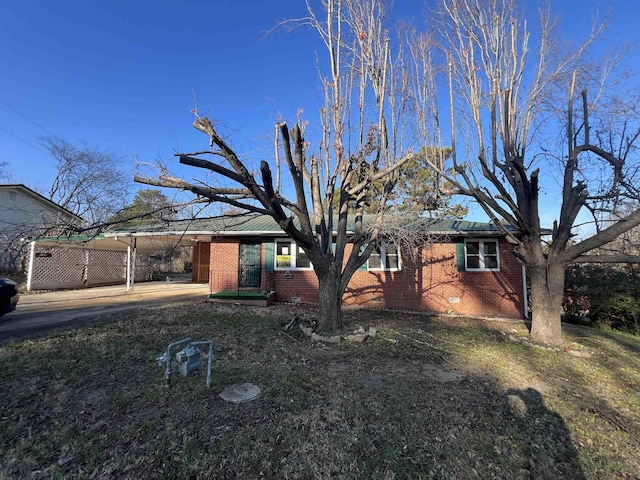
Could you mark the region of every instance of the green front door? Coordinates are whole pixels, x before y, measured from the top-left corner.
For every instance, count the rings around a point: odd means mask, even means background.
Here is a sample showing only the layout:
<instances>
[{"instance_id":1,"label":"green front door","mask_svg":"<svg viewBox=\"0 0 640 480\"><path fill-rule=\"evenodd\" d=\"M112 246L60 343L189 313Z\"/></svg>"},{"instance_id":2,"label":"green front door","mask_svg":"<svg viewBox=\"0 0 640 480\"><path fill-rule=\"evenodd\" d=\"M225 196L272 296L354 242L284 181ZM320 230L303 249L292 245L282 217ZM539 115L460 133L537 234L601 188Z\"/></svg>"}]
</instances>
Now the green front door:
<instances>
[{"instance_id":1,"label":"green front door","mask_svg":"<svg viewBox=\"0 0 640 480\"><path fill-rule=\"evenodd\" d=\"M260 288L261 284L261 243L258 241L241 241L239 248L239 271L238 284L240 288Z\"/></svg>"}]
</instances>

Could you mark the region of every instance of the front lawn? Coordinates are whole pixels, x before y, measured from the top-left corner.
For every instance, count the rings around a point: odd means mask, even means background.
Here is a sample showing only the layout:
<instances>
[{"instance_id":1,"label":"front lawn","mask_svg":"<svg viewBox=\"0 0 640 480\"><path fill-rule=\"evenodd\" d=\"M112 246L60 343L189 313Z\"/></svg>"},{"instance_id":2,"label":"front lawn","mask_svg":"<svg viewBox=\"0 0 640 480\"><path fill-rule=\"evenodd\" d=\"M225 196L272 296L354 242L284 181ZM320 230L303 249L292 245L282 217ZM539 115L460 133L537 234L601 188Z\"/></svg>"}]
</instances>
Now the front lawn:
<instances>
[{"instance_id":1,"label":"front lawn","mask_svg":"<svg viewBox=\"0 0 640 480\"><path fill-rule=\"evenodd\" d=\"M346 310L348 329L376 327L377 335L364 343L325 344L313 342L296 328L284 335L281 324L295 314L313 315L302 306L250 307L214 305L204 302L146 309L102 325L0 347L0 479L99 478L160 478L397 479L638 478L640 467L640 339L581 327L566 327L566 346L559 350L542 349L520 341L527 335L525 325L379 311ZM216 342L212 388L207 389L204 372L186 378L174 373L171 389L164 386L164 369L154 362L170 342L187 337ZM218 395L226 386L251 381L262 389L259 399L238 405L224 402Z\"/></svg>"}]
</instances>

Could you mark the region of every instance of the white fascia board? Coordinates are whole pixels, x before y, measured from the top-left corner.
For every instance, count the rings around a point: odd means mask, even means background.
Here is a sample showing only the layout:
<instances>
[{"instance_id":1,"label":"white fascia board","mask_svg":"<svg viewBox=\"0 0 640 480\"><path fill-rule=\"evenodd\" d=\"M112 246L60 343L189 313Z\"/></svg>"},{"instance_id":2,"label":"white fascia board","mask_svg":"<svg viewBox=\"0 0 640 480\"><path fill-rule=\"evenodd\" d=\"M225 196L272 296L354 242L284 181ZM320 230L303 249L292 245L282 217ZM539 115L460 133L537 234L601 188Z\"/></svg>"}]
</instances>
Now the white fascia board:
<instances>
[{"instance_id":1,"label":"white fascia board","mask_svg":"<svg viewBox=\"0 0 640 480\"><path fill-rule=\"evenodd\" d=\"M104 232L104 238L127 237L167 236L197 236L201 235L206 236L281 236L286 236L286 232L262 231L224 231L220 232L216 231L160 231L156 232Z\"/></svg>"}]
</instances>

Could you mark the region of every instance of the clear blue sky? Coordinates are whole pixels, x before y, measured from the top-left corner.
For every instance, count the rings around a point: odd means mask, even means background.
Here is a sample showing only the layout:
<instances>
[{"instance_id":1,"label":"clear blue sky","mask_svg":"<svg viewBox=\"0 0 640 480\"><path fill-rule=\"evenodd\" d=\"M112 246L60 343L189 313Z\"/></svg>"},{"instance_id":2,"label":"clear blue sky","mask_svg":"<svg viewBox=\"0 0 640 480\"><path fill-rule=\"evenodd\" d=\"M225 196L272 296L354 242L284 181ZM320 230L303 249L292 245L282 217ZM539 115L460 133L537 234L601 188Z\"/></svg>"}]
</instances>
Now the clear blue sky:
<instances>
[{"instance_id":1,"label":"clear blue sky","mask_svg":"<svg viewBox=\"0 0 640 480\"><path fill-rule=\"evenodd\" d=\"M273 124L279 117L292 121L298 108L304 108L307 120L316 121L319 95L314 52L321 48L313 32L302 29L289 33L279 31L265 38L264 34L280 20L306 15L304 0L258 1L229 0L193 1L106 1L4 1L0 7L0 162L6 161L13 181L26 184L46 194L55 174L55 164L38 139L51 134L77 144L84 143L118 155L127 174L133 175L134 157L147 162L170 159L175 150L193 151L205 148L208 140L191 127L195 92L199 114L218 120L234 146L255 161L272 158ZM611 0L615 21L606 36L618 45L626 40L632 43L636 60L640 32L640 2L633 0ZM553 8L559 9L570 34L588 26L596 7L607 3L594 0L553 0ZM395 9L404 17L421 17L423 3L417 0L395 0ZM197 176L199 172L192 170L187 175Z\"/></svg>"}]
</instances>

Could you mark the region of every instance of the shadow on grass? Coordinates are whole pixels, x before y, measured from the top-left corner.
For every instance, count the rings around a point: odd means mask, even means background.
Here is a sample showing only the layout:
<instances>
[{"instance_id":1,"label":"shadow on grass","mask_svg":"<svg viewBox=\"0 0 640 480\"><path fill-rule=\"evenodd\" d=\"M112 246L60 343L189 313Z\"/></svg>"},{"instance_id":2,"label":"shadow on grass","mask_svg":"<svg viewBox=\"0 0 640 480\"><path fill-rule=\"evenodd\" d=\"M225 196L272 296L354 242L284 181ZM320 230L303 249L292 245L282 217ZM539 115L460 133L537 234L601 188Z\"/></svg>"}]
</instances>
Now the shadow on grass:
<instances>
[{"instance_id":1,"label":"shadow on grass","mask_svg":"<svg viewBox=\"0 0 640 480\"><path fill-rule=\"evenodd\" d=\"M603 330L595 326L581 326L563 323L563 328L564 332L569 333L573 336L578 337L583 341L588 342L596 348L597 342L600 339L612 342L631 353L638 355L640 352L640 337L621 332Z\"/></svg>"},{"instance_id":2,"label":"shadow on grass","mask_svg":"<svg viewBox=\"0 0 640 480\"><path fill-rule=\"evenodd\" d=\"M522 438L522 449L531 473L531 478L571 478L575 480L587 479L580 465L578 453L573 444L570 433L562 417L546 407L542 395L536 389L527 389L511 389L506 392L509 406L514 418L512 420L517 426Z\"/></svg>"}]
</instances>

